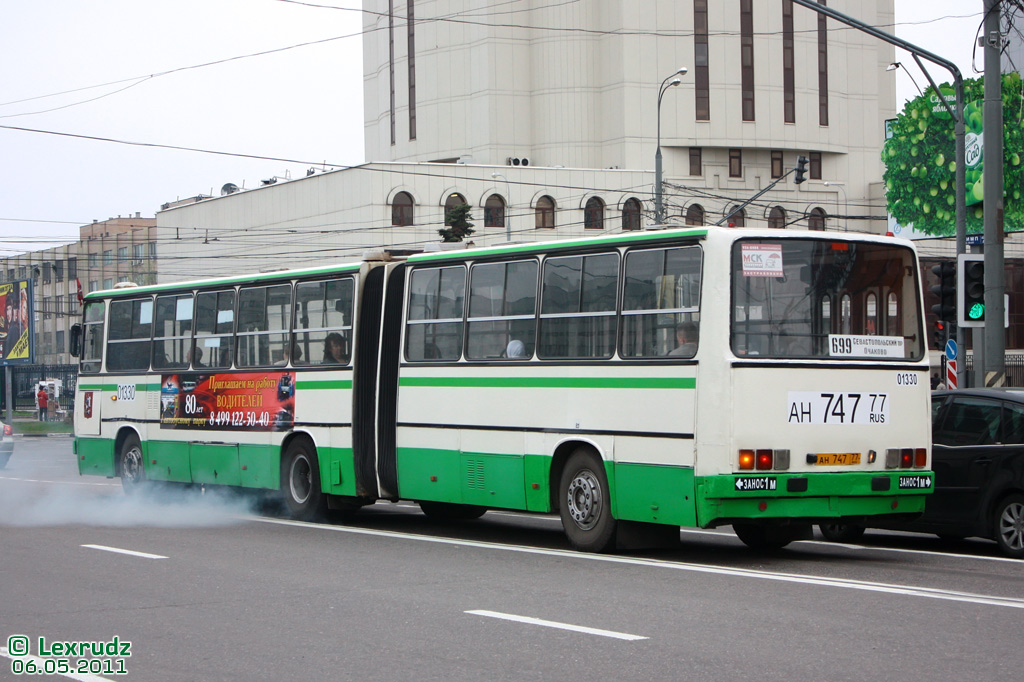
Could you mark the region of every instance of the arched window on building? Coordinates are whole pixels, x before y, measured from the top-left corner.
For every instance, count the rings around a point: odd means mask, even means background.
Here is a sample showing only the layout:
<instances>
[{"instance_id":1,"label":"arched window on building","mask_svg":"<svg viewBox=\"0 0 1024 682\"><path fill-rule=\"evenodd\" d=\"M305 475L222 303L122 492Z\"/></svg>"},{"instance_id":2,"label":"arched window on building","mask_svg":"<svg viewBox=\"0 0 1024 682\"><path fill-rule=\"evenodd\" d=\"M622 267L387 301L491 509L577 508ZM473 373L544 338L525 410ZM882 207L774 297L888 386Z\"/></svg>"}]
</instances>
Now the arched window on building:
<instances>
[{"instance_id":1,"label":"arched window on building","mask_svg":"<svg viewBox=\"0 0 1024 682\"><path fill-rule=\"evenodd\" d=\"M641 205L639 200L635 198L630 198L624 202L622 212L622 231L635 231L641 229Z\"/></svg>"},{"instance_id":2,"label":"arched window on building","mask_svg":"<svg viewBox=\"0 0 1024 682\"><path fill-rule=\"evenodd\" d=\"M484 208L484 217L485 227L505 227L505 214L506 206L505 201L499 194L492 194L487 198Z\"/></svg>"},{"instance_id":3,"label":"arched window on building","mask_svg":"<svg viewBox=\"0 0 1024 682\"><path fill-rule=\"evenodd\" d=\"M446 198L444 206L444 224L447 226L451 226L451 222L449 218L449 213L454 207L468 203L463 195L456 193L452 193Z\"/></svg>"},{"instance_id":4,"label":"arched window on building","mask_svg":"<svg viewBox=\"0 0 1024 682\"><path fill-rule=\"evenodd\" d=\"M546 195L541 197L536 201L535 208L535 229L551 229L555 227L555 201L549 196Z\"/></svg>"},{"instance_id":5,"label":"arched window on building","mask_svg":"<svg viewBox=\"0 0 1024 682\"><path fill-rule=\"evenodd\" d=\"M808 229L816 231L825 231L827 214L821 207L816 207L810 211L808 218Z\"/></svg>"},{"instance_id":6,"label":"arched window on building","mask_svg":"<svg viewBox=\"0 0 1024 682\"><path fill-rule=\"evenodd\" d=\"M397 193L392 200L392 226L411 226L414 224L413 201L412 196L407 192L402 191Z\"/></svg>"},{"instance_id":7,"label":"arched window on building","mask_svg":"<svg viewBox=\"0 0 1024 682\"><path fill-rule=\"evenodd\" d=\"M584 222L585 229L593 229L600 230L604 229L604 214L605 204L599 197L591 197L586 203L585 207Z\"/></svg>"},{"instance_id":8,"label":"arched window on building","mask_svg":"<svg viewBox=\"0 0 1024 682\"><path fill-rule=\"evenodd\" d=\"M686 226L703 226L705 219L705 212L702 206L699 204L693 203L687 209L685 219Z\"/></svg>"},{"instance_id":9,"label":"arched window on building","mask_svg":"<svg viewBox=\"0 0 1024 682\"><path fill-rule=\"evenodd\" d=\"M784 229L786 226L786 212L781 206L775 206L770 211L768 219L768 227L772 229Z\"/></svg>"},{"instance_id":10,"label":"arched window on building","mask_svg":"<svg viewBox=\"0 0 1024 682\"><path fill-rule=\"evenodd\" d=\"M726 222L729 227L745 227L745 222L746 214L744 209L736 210L736 206L728 208L728 213L732 213L731 214Z\"/></svg>"}]
</instances>

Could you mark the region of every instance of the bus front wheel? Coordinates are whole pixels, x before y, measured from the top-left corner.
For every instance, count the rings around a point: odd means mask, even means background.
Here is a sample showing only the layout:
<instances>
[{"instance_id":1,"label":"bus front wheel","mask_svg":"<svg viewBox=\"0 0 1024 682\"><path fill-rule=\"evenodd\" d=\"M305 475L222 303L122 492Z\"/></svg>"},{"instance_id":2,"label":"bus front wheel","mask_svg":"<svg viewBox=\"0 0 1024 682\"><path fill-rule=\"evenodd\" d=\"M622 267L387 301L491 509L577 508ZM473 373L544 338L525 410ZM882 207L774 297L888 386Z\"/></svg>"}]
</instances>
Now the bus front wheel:
<instances>
[{"instance_id":1,"label":"bus front wheel","mask_svg":"<svg viewBox=\"0 0 1024 682\"><path fill-rule=\"evenodd\" d=\"M318 461L314 445L304 438L296 438L290 442L285 451L285 455L282 460L281 483L282 496L289 513L292 517L301 520L311 520L321 515L326 507L326 498L321 490Z\"/></svg>"},{"instance_id":2,"label":"bus front wheel","mask_svg":"<svg viewBox=\"0 0 1024 682\"><path fill-rule=\"evenodd\" d=\"M146 481L145 476L144 458L139 439L134 433L127 436L122 443L118 458L118 467L123 489L127 494L135 494L144 489Z\"/></svg>"},{"instance_id":3,"label":"bus front wheel","mask_svg":"<svg viewBox=\"0 0 1024 682\"><path fill-rule=\"evenodd\" d=\"M615 538L616 522L611 514L609 490L606 472L599 457L588 450L580 448L568 458L560 479L560 514L564 530L572 546L580 551L603 552L612 549Z\"/></svg>"}]
</instances>

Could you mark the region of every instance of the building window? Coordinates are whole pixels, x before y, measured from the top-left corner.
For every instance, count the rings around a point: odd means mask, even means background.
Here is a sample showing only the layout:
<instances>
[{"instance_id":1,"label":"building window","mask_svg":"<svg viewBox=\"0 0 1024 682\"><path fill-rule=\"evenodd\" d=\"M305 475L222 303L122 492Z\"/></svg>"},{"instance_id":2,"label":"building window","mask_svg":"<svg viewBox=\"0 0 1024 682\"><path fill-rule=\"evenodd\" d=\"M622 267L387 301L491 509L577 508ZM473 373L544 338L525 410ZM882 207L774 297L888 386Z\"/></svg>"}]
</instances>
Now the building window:
<instances>
[{"instance_id":1,"label":"building window","mask_svg":"<svg viewBox=\"0 0 1024 682\"><path fill-rule=\"evenodd\" d=\"M780 150L771 150L771 178L780 178L784 174L783 157L783 152Z\"/></svg>"},{"instance_id":2,"label":"building window","mask_svg":"<svg viewBox=\"0 0 1024 682\"><path fill-rule=\"evenodd\" d=\"M407 0L407 21L408 53L407 57L408 63L409 129L409 140L416 140L416 89L415 66L414 23L414 0Z\"/></svg>"},{"instance_id":3,"label":"building window","mask_svg":"<svg viewBox=\"0 0 1024 682\"><path fill-rule=\"evenodd\" d=\"M741 96L742 121L755 121L754 102L754 49L752 0L740 0L741 61Z\"/></svg>"},{"instance_id":4,"label":"building window","mask_svg":"<svg viewBox=\"0 0 1024 682\"><path fill-rule=\"evenodd\" d=\"M730 214L727 221L728 227L745 227L745 219L746 217L745 210L736 206L734 206L729 209Z\"/></svg>"},{"instance_id":5,"label":"building window","mask_svg":"<svg viewBox=\"0 0 1024 682\"><path fill-rule=\"evenodd\" d=\"M54 352L59 353L65 353L65 332L58 330L56 333L56 343Z\"/></svg>"},{"instance_id":6,"label":"building window","mask_svg":"<svg viewBox=\"0 0 1024 682\"><path fill-rule=\"evenodd\" d=\"M640 230L641 226L641 205L638 199L634 198L630 198L624 203L622 213L622 227L623 231L633 231Z\"/></svg>"},{"instance_id":7,"label":"building window","mask_svg":"<svg viewBox=\"0 0 1024 682\"><path fill-rule=\"evenodd\" d=\"M452 209L456 207L468 203L463 195L457 193L453 193L448 196L445 202L444 209L445 218L444 222L445 226L451 226L451 220L449 214Z\"/></svg>"},{"instance_id":8,"label":"building window","mask_svg":"<svg viewBox=\"0 0 1024 682\"><path fill-rule=\"evenodd\" d=\"M397 193L394 197L392 203L392 226L411 226L414 224L413 213L413 199L409 193L403 191Z\"/></svg>"},{"instance_id":9,"label":"building window","mask_svg":"<svg viewBox=\"0 0 1024 682\"><path fill-rule=\"evenodd\" d=\"M27 266L22 265L18 267L18 280L25 280L27 275Z\"/></svg>"},{"instance_id":10,"label":"building window","mask_svg":"<svg viewBox=\"0 0 1024 682\"><path fill-rule=\"evenodd\" d=\"M46 284L51 283L52 278L51 273L51 263L45 260L42 264L43 283Z\"/></svg>"},{"instance_id":11,"label":"building window","mask_svg":"<svg viewBox=\"0 0 1024 682\"><path fill-rule=\"evenodd\" d=\"M704 225L705 216L705 212L702 206L698 204L691 204L687 209L685 217L685 223L689 226L700 226Z\"/></svg>"},{"instance_id":12,"label":"building window","mask_svg":"<svg viewBox=\"0 0 1024 682\"><path fill-rule=\"evenodd\" d=\"M783 48L783 83L784 123L795 123L795 77L794 60L795 56L794 45L793 0L782 0Z\"/></svg>"},{"instance_id":13,"label":"building window","mask_svg":"<svg viewBox=\"0 0 1024 682\"><path fill-rule=\"evenodd\" d=\"M809 178L818 180L822 179L822 156L821 152L809 152Z\"/></svg>"},{"instance_id":14,"label":"building window","mask_svg":"<svg viewBox=\"0 0 1024 682\"><path fill-rule=\"evenodd\" d=\"M818 78L819 100L819 126L829 126L829 116L828 109L829 105L828 92L827 57L827 20L825 15L819 13L817 26L818 48ZM819 0L819 4L826 5L825 0Z\"/></svg>"},{"instance_id":15,"label":"building window","mask_svg":"<svg viewBox=\"0 0 1024 682\"><path fill-rule=\"evenodd\" d=\"M118 247L117 252L118 262L126 262L128 259L128 247L126 246L124 247Z\"/></svg>"},{"instance_id":16,"label":"building window","mask_svg":"<svg viewBox=\"0 0 1024 682\"><path fill-rule=\"evenodd\" d=\"M98 290L99 288L99 282L96 280L90 280L89 283L89 287L88 292L92 292Z\"/></svg>"},{"instance_id":17,"label":"building window","mask_svg":"<svg viewBox=\"0 0 1024 682\"><path fill-rule=\"evenodd\" d=\"M585 207L584 222L585 229L596 229L600 230L604 229L604 203L599 197L591 197L586 203Z\"/></svg>"},{"instance_id":18,"label":"building window","mask_svg":"<svg viewBox=\"0 0 1024 682\"><path fill-rule=\"evenodd\" d=\"M53 311L52 305L52 299L49 297L43 297L41 302L42 304L42 319L50 319Z\"/></svg>"},{"instance_id":19,"label":"building window","mask_svg":"<svg viewBox=\"0 0 1024 682\"><path fill-rule=\"evenodd\" d=\"M694 41L695 63L694 83L696 120L710 120L709 54L708 43L708 0L694 0Z\"/></svg>"},{"instance_id":20,"label":"building window","mask_svg":"<svg viewBox=\"0 0 1024 682\"><path fill-rule=\"evenodd\" d=\"M10 281L14 281L16 277L16 274L15 269L12 268L7 270L7 280Z\"/></svg>"},{"instance_id":21,"label":"building window","mask_svg":"<svg viewBox=\"0 0 1024 682\"><path fill-rule=\"evenodd\" d=\"M53 262L53 266L55 281L59 283L64 281L64 261L58 260Z\"/></svg>"},{"instance_id":22,"label":"building window","mask_svg":"<svg viewBox=\"0 0 1024 682\"><path fill-rule=\"evenodd\" d=\"M104 265L109 265L113 263L113 250L105 250L103 253L103 259Z\"/></svg>"},{"instance_id":23,"label":"building window","mask_svg":"<svg viewBox=\"0 0 1024 682\"><path fill-rule=\"evenodd\" d=\"M113 279L111 278L107 278L103 280L103 289L106 290L112 289L113 285Z\"/></svg>"},{"instance_id":24,"label":"building window","mask_svg":"<svg viewBox=\"0 0 1024 682\"><path fill-rule=\"evenodd\" d=\"M694 176L702 176L702 149L698 147L689 147L689 175Z\"/></svg>"},{"instance_id":25,"label":"building window","mask_svg":"<svg viewBox=\"0 0 1024 682\"><path fill-rule=\"evenodd\" d=\"M821 207L816 207L810 211L808 218L808 228L813 231L825 231L826 227L826 220L827 214Z\"/></svg>"},{"instance_id":26,"label":"building window","mask_svg":"<svg viewBox=\"0 0 1024 682\"><path fill-rule=\"evenodd\" d=\"M770 211L768 219L768 227L772 229L784 229L786 226L786 212L781 206L775 206Z\"/></svg>"},{"instance_id":27,"label":"building window","mask_svg":"<svg viewBox=\"0 0 1024 682\"><path fill-rule=\"evenodd\" d=\"M144 259L145 253L145 244L134 244L132 247L132 256L133 260L140 261Z\"/></svg>"},{"instance_id":28,"label":"building window","mask_svg":"<svg viewBox=\"0 0 1024 682\"><path fill-rule=\"evenodd\" d=\"M729 149L729 177L736 178L742 178L742 149Z\"/></svg>"},{"instance_id":29,"label":"building window","mask_svg":"<svg viewBox=\"0 0 1024 682\"><path fill-rule=\"evenodd\" d=\"M151 260L155 260L157 256L157 245L155 241L149 243L149 257Z\"/></svg>"},{"instance_id":30,"label":"building window","mask_svg":"<svg viewBox=\"0 0 1024 682\"><path fill-rule=\"evenodd\" d=\"M504 200L500 195L492 194L487 199L485 203L484 210L485 227L505 227L505 211L506 205Z\"/></svg>"},{"instance_id":31,"label":"building window","mask_svg":"<svg viewBox=\"0 0 1024 682\"><path fill-rule=\"evenodd\" d=\"M536 229L550 229L555 227L555 204L553 199L549 196L544 195L538 199L535 206L535 225Z\"/></svg>"},{"instance_id":32,"label":"building window","mask_svg":"<svg viewBox=\"0 0 1024 682\"><path fill-rule=\"evenodd\" d=\"M98 253L90 253L88 256L88 268L95 268L99 266L99 258Z\"/></svg>"}]
</instances>

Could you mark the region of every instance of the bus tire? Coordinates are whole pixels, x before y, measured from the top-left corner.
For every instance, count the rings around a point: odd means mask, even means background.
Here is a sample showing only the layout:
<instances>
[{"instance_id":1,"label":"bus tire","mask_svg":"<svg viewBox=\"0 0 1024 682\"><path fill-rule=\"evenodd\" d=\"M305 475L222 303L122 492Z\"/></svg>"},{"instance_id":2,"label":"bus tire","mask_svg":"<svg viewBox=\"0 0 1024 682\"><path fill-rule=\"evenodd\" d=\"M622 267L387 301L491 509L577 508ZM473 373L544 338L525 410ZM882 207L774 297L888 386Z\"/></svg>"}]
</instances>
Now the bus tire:
<instances>
[{"instance_id":1,"label":"bus tire","mask_svg":"<svg viewBox=\"0 0 1024 682\"><path fill-rule=\"evenodd\" d=\"M1000 501L996 508L993 518L993 527L994 537L1002 553L1006 556L1013 558L1024 558L1024 496L1017 494L1013 494Z\"/></svg>"},{"instance_id":2,"label":"bus tire","mask_svg":"<svg viewBox=\"0 0 1024 682\"><path fill-rule=\"evenodd\" d=\"M312 520L320 517L326 508L326 498L321 489L319 466L315 447L308 439L299 437L292 440L288 445L282 458L281 479L281 491L284 502L290 516L299 520Z\"/></svg>"},{"instance_id":3,"label":"bus tire","mask_svg":"<svg viewBox=\"0 0 1024 682\"><path fill-rule=\"evenodd\" d=\"M430 501L420 501L419 505L424 514L432 520L443 521L473 520L482 517L487 511L487 507Z\"/></svg>"},{"instance_id":4,"label":"bus tire","mask_svg":"<svg viewBox=\"0 0 1024 682\"><path fill-rule=\"evenodd\" d=\"M615 540L616 520L612 517L607 476L601 459L588 449L578 448L569 457L560 477L559 494L560 498L559 509L564 531L572 546L577 550L591 552L606 552L613 548Z\"/></svg>"},{"instance_id":5,"label":"bus tire","mask_svg":"<svg viewBox=\"0 0 1024 682\"><path fill-rule=\"evenodd\" d=\"M739 539L750 548L759 551L772 551L780 549L788 545L800 535L797 528L786 526L773 526L750 523L737 523L732 526Z\"/></svg>"},{"instance_id":6,"label":"bus tire","mask_svg":"<svg viewBox=\"0 0 1024 682\"><path fill-rule=\"evenodd\" d=\"M865 533L865 527L854 524L836 523L821 523L818 527L823 537L830 542L851 543L855 543L862 539Z\"/></svg>"},{"instance_id":7,"label":"bus tire","mask_svg":"<svg viewBox=\"0 0 1024 682\"><path fill-rule=\"evenodd\" d=\"M136 434L132 433L123 439L118 456L118 471L122 484L123 489L126 494L138 494L146 489L146 483L144 459L140 441Z\"/></svg>"}]
</instances>

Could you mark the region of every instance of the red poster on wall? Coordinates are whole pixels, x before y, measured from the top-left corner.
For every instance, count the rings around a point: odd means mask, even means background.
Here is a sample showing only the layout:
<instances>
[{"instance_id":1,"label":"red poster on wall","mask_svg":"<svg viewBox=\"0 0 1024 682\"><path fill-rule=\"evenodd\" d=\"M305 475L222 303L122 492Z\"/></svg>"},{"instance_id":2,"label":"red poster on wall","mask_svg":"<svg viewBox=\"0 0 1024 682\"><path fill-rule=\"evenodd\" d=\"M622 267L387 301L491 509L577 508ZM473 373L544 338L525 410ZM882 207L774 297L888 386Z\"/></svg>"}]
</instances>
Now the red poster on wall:
<instances>
[{"instance_id":1,"label":"red poster on wall","mask_svg":"<svg viewBox=\"0 0 1024 682\"><path fill-rule=\"evenodd\" d=\"M187 373L162 375L160 424L162 428L267 431L288 431L294 425L294 405L295 385L293 373L286 372L265 372L218 374Z\"/></svg>"}]
</instances>

